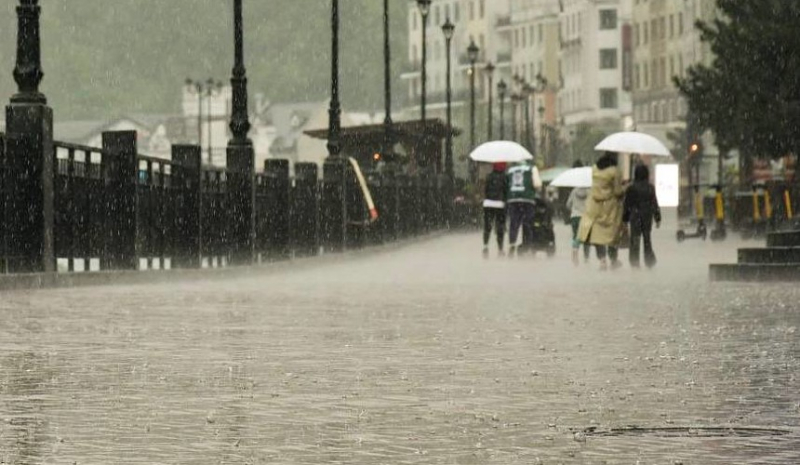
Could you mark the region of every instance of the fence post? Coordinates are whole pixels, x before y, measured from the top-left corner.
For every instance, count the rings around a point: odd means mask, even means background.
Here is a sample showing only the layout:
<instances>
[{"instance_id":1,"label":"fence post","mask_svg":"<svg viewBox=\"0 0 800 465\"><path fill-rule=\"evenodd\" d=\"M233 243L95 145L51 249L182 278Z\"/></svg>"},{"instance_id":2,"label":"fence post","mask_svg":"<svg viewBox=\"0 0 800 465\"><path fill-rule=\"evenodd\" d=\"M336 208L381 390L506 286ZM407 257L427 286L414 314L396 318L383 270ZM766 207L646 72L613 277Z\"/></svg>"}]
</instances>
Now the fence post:
<instances>
[{"instance_id":1,"label":"fence post","mask_svg":"<svg viewBox=\"0 0 800 465\"><path fill-rule=\"evenodd\" d=\"M266 194L266 210L267 256L271 259L289 258L290 254L290 223L291 219L290 200L289 160L285 159L269 159L264 161L264 175Z\"/></svg>"},{"instance_id":2,"label":"fence post","mask_svg":"<svg viewBox=\"0 0 800 465\"><path fill-rule=\"evenodd\" d=\"M111 131L102 133L103 167L106 195L105 238L103 264L102 269L112 269L133 270L138 269L140 246L137 235L138 213L137 185L138 179L137 144L137 131Z\"/></svg>"},{"instance_id":3,"label":"fence post","mask_svg":"<svg viewBox=\"0 0 800 465\"><path fill-rule=\"evenodd\" d=\"M322 193L320 205L320 213L322 220L322 238L321 242L325 252L334 252L343 251L346 245L347 236L346 199L346 187L347 159L340 157L328 157L325 161L323 167L323 178Z\"/></svg>"},{"instance_id":4,"label":"fence post","mask_svg":"<svg viewBox=\"0 0 800 465\"><path fill-rule=\"evenodd\" d=\"M172 152L173 170L178 170L176 182L180 183L180 199L177 213L175 217L177 237L173 238L176 252L175 266L185 268L200 268L202 261L202 242L203 238L202 225L202 203L201 180L202 173L201 154L201 147L197 145L172 145Z\"/></svg>"},{"instance_id":5,"label":"fence post","mask_svg":"<svg viewBox=\"0 0 800 465\"><path fill-rule=\"evenodd\" d=\"M6 183L5 174L6 170L5 153L5 135L0 132L0 275L8 272L6 241L7 239L6 233L7 225L5 218L6 192Z\"/></svg>"},{"instance_id":6,"label":"fence post","mask_svg":"<svg viewBox=\"0 0 800 465\"><path fill-rule=\"evenodd\" d=\"M292 200L292 239L296 255L317 255L319 248L319 223L318 180L318 167L315 163L299 162L294 164L295 178Z\"/></svg>"}]
</instances>

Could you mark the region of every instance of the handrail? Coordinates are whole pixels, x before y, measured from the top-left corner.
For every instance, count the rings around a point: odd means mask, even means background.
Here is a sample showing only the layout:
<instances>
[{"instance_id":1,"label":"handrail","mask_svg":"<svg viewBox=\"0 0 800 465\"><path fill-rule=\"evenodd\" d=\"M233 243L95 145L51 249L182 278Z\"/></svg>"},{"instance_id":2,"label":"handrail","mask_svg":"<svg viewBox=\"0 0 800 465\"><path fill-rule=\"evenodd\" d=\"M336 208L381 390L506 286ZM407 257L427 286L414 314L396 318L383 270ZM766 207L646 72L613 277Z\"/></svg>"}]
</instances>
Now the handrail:
<instances>
[{"instance_id":1,"label":"handrail","mask_svg":"<svg viewBox=\"0 0 800 465\"><path fill-rule=\"evenodd\" d=\"M101 148L97 147L92 147L80 144L58 141L54 141L54 148L62 148L70 150L86 152L99 153L103 155L107 155L107 152Z\"/></svg>"}]
</instances>

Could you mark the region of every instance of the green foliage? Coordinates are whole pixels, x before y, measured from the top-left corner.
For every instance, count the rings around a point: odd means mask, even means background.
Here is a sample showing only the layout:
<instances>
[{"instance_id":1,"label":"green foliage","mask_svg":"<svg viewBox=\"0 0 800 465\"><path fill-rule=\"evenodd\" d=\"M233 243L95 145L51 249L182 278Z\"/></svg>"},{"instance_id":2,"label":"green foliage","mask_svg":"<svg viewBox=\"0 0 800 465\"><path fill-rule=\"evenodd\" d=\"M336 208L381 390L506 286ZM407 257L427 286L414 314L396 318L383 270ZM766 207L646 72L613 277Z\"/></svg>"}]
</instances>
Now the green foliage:
<instances>
[{"instance_id":1,"label":"green foliage","mask_svg":"<svg viewBox=\"0 0 800 465\"><path fill-rule=\"evenodd\" d=\"M186 77L201 79L212 77L227 82L230 77L233 59L232 3L228 0L50 0L42 3L42 58L45 75L42 88L59 118L101 119L132 112L178 112L180 103L180 88ZM330 0L244 0L245 57L250 95L261 92L274 101L320 101L328 98L330 90ZM383 2L375 0L345 0L340 5L340 86L343 105L346 109L382 110L383 103ZM11 75L15 60L16 24L15 1L6 0L0 8L0 90L0 97L6 102L16 88ZM406 61L407 2L390 1L394 92L400 96L399 71Z\"/></svg>"},{"instance_id":2,"label":"green foliage","mask_svg":"<svg viewBox=\"0 0 800 465\"><path fill-rule=\"evenodd\" d=\"M593 164L598 153L593 148L604 139L609 133L606 132L586 123L582 123L576 127L574 136L572 139L572 152L574 160L581 160L587 166Z\"/></svg>"},{"instance_id":3,"label":"green foliage","mask_svg":"<svg viewBox=\"0 0 800 465\"><path fill-rule=\"evenodd\" d=\"M703 41L709 43L716 58L711 66L696 65L690 68L686 78L675 80L679 88L688 99L691 114L695 117L700 129L709 129L714 133L717 143L723 151L737 147L744 153L767 157L778 157L796 150L800 137L800 38L796 31L800 16L800 3L795 0L716 0L722 17L713 21L697 23Z\"/></svg>"}]
</instances>

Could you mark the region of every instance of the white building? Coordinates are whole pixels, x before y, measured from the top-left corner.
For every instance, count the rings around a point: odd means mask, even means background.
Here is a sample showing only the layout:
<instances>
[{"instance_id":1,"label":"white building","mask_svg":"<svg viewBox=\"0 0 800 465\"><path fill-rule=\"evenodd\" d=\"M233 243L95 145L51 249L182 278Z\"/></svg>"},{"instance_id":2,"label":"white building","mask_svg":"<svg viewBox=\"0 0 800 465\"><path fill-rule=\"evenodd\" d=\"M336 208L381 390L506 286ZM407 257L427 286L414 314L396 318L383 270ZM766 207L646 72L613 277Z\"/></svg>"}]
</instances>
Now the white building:
<instances>
[{"instance_id":1,"label":"white building","mask_svg":"<svg viewBox=\"0 0 800 465\"><path fill-rule=\"evenodd\" d=\"M560 111L565 129L569 131L581 124L588 124L608 130L622 129L624 118L630 118L632 109L630 90L630 45L629 41L632 0L563 0L560 16L562 48L560 53L562 84L558 99Z\"/></svg>"}]
</instances>

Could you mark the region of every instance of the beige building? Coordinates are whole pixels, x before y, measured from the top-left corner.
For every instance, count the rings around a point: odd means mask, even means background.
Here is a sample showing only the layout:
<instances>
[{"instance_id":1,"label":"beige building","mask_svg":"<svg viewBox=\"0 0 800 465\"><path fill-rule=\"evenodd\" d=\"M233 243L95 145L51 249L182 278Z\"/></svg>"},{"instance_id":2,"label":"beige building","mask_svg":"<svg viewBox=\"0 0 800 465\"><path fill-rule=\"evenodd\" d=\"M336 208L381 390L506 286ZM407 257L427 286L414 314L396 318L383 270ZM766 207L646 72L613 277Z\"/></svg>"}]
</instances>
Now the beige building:
<instances>
[{"instance_id":1,"label":"beige building","mask_svg":"<svg viewBox=\"0 0 800 465\"><path fill-rule=\"evenodd\" d=\"M633 36L634 54L633 77L633 120L637 129L656 136L669 146L668 133L685 128L687 105L674 84L673 77L685 77L687 68L696 63L711 64L712 55L707 45L700 42L700 33L693 27L696 20L713 18L716 12L713 0L633 0ZM716 149L710 144L705 144L707 155L716 153Z\"/></svg>"},{"instance_id":2,"label":"beige building","mask_svg":"<svg viewBox=\"0 0 800 465\"><path fill-rule=\"evenodd\" d=\"M558 124L557 95L560 79L558 67L559 57L559 0L511 0L508 24L501 27L499 31L507 33L506 39L511 47L511 75L517 76L536 89L530 100L530 130L534 138L536 154L541 155L543 165L554 165L554 145L558 136L556 129ZM516 120L520 123L518 129L520 133L524 132L525 116L521 105ZM514 93L521 94L521 88L516 83L512 88Z\"/></svg>"}]
</instances>

